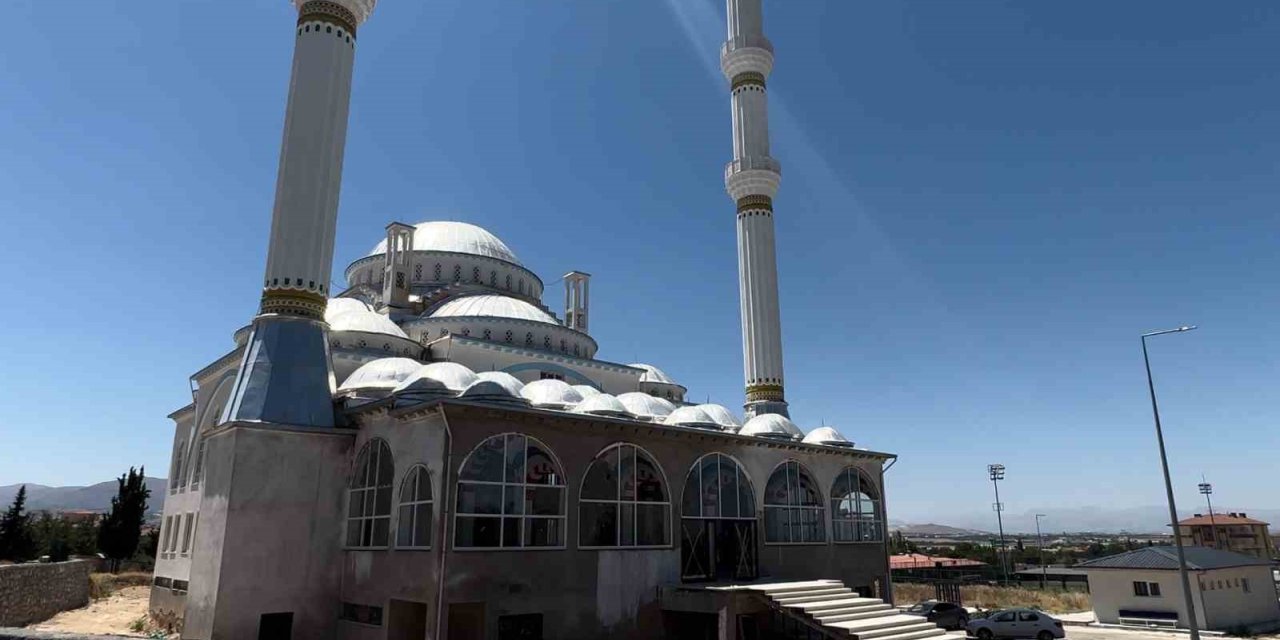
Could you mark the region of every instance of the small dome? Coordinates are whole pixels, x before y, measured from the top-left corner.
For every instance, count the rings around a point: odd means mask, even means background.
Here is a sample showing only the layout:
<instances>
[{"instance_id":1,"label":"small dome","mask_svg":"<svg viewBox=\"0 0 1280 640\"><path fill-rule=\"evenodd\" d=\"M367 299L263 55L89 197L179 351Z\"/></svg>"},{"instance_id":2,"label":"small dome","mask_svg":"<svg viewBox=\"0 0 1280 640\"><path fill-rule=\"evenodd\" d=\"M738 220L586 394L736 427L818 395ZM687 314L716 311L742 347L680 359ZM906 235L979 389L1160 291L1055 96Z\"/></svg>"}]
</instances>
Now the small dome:
<instances>
[{"instance_id":1,"label":"small dome","mask_svg":"<svg viewBox=\"0 0 1280 640\"><path fill-rule=\"evenodd\" d=\"M455 395L461 392L477 380L476 374L466 367L456 363L448 362L437 362L422 366L395 388L394 393L398 394L407 393L439 395Z\"/></svg>"},{"instance_id":2,"label":"small dome","mask_svg":"<svg viewBox=\"0 0 1280 640\"><path fill-rule=\"evenodd\" d=\"M577 385L572 385L572 389L578 392L584 399L596 395L604 393L597 388L590 385L582 384Z\"/></svg>"},{"instance_id":3,"label":"small dome","mask_svg":"<svg viewBox=\"0 0 1280 640\"><path fill-rule=\"evenodd\" d=\"M640 382L649 382L662 384L679 385L674 381L667 374L658 368L652 365L641 363L634 363L627 366L644 370L640 377Z\"/></svg>"},{"instance_id":4,"label":"small dome","mask_svg":"<svg viewBox=\"0 0 1280 640\"><path fill-rule=\"evenodd\" d=\"M576 413L617 417L632 417L629 413L626 406L615 396L605 393L601 393L582 400L571 411Z\"/></svg>"},{"instance_id":5,"label":"small dome","mask_svg":"<svg viewBox=\"0 0 1280 640\"><path fill-rule=\"evenodd\" d=\"M762 414L749 419L738 432L741 435L793 440L799 440L803 438L803 432L791 421L785 417L777 414Z\"/></svg>"},{"instance_id":6,"label":"small dome","mask_svg":"<svg viewBox=\"0 0 1280 640\"><path fill-rule=\"evenodd\" d=\"M583 396L564 381L551 379L544 379L525 384L520 393L526 399L535 407L555 409L567 409L583 401Z\"/></svg>"},{"instance_id":7,"label":"small dome","mask_svg":"<svg viewBox=\"0 0 1280 640\"><path fill-rule=\"evenodd\" d=\"M721 427L714 418L698 406L680 406L673 411L663 420L663 424L721 430Z\"/></svg>"},{"instance_id":8,"label":"small dome","mask_svg":"<svg viewBox=\"0 0 1280 640\"><path fill-rule=\"evenodd\" d=\"M811 444L818 444L832 446L849 447L853 447L854 443L843 436L840 432L833 428L824 426L814 429L803 438L803 442Z\"/></svg>"},{"instance_id":9,"label":"small dome","mask_svg":"<svg viewBox=\"0 0 1280 640\"><path fill-rule=\"evenodd\" d=\"M384 389L390 391L423 366L414 359L399 357L391 357L373 360L364 364L351 373L339 387L338 391L349 391L367 389Z\"/></svg>"},{"instance_id":10,"label":"small dome","mask_svg":"<svg viewBox=\"0 0 1280 640\"><path fill-rule=\"evenodd\" d=\"M518 395L525 384L514 376L508 373L500 371L487 371L483 372L477 372L476 375L479 380L487 380L497 382L505 387L514 388L514 392Z\"/></svg>"},{"instance_id":11,"label":"small dome","mask_svg":"<svg viewBox=\"0 0 1280 640\"><path fill-rule=\"evenodd\" d=\"M522 386L514 377L508 376L510 380L498 378L479 378L459 394L459 398L488 402L496 402L506 404L518 404L527 405L528 401L519 394Z\"/></svg>"},{"instance_id":12,"label":"small dome","mask_svg":"<svg viewBox=\"0 0 1280 640\"><path fill-rule=\"evenodd\" d=\"M718 424L726 430L735 431L739 430L742 426L741 422L732 412L722 405L714 404L701 404L696 406L712 418Z\"/></svg>"},{"instance_id":13,"label":"small dome","mask_svg":"<svg viewBox=\"0 0 1280 640\"><path fill-rule=\"evenodd\" d=\"M493 294L482 294L451 298L430 310L422 317L433 318L466 317L491 317L517 319L562 326L553 316L526 301L506 296Z\"/></svg>"},{"instance_id":14,"label":"small dome","mask_svg":"<svg viewBox=\"0 0 1280 640\"><path fill-rule=\"evenodd\" d=\"M413 241L413 251L439 251L469 254L494 258L519 265L519 260L504 242L483 228L467 223L452 221L429 221L416 224ZM386 253L386 242L384 238L369 254L371 256Z\"/></svg>"},{"instance_id":15,"label":"small dome","mask_svg":"<svg viewBox=\"0 0 1280 640\"><path fill-rule=\"evenodd\" d=\"M675 406L669 401L640 392L629 392L618 395L617 399L625 408L627 413L643 419L660 422L675 410Z\"/></svg>"},{"instance_id":16,"label":"small dome","mask_svg":"<svg viewBox=\"0 0 1280 640\"><path fill-rule=\"evenodd\" d=\"M408 338L407 334L391 320L385 316L373 311L350 311L339 313L330 319L326 318L331 330L336 331L354 331L392 335L403 338Z\"/></svg>"},{"instance_id":17,"label":"small dome","mask_svg":"<svg viewBox=\"0 0 1280 640\"><path fill-rule=\"evenodd\" d=\"M341 314L349 312L374 312L374 309L364 301L357 298L343 297L338 298L330 298L327 302L324 315L326 323L332 323L333 318Z\"/></svg>"}]
</instances>

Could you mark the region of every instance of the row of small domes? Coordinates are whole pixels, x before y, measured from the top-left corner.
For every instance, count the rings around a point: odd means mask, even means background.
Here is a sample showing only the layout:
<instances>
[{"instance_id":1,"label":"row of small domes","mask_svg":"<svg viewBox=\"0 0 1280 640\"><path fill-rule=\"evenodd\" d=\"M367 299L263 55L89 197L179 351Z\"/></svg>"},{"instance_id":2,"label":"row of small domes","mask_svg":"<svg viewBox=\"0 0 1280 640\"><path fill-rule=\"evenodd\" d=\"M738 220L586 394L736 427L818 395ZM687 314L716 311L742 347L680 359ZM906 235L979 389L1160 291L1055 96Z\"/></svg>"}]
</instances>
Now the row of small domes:
<instances>
[{"instance_id":1,"label":"row of small domes","mask_svg":"<svg viewBox=\"0 0 1280 640\"><path fill-rule=\"evenodd\" d=\"M744 435L790 440L802 440L807 443L849 447L854 445L831 427L822 427L805 434L787 417L774 414L757 415L744 424L725 407L715 404L677 406L667 400L639 392L630 392L613 396L588 385L572 385L560 380L548 379L525 383L505 372L477 372L454 362L437 362L424 365L412 359L396 357L378 359L364 364L350 375L339 388L340 393L367 397L389 395L414 400L449 397L644 421L663 424L734 432Z\"/></svg>"}]
</instances>

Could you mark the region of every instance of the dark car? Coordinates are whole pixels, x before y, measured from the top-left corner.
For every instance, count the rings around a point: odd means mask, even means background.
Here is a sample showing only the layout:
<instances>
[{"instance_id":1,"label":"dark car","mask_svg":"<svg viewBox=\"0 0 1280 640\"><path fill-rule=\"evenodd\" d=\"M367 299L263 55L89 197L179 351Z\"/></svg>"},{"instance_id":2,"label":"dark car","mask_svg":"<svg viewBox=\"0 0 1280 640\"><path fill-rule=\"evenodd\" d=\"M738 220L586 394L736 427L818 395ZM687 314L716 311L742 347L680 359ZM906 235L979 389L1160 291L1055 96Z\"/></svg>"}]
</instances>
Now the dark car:
<instances>
[{"instance_id":1,"label":"dark car","mask_svg":"<svg viewBox=\"0 0 1280 640\"><path fill-rule=\"evenodd\" d=\"M930 622L934 623L946 629L964 629L969 621L969 614L962 606L951 603L930 600L917 603L906 609L903 613L924 617Z\"/></svg>"}]
</instances>

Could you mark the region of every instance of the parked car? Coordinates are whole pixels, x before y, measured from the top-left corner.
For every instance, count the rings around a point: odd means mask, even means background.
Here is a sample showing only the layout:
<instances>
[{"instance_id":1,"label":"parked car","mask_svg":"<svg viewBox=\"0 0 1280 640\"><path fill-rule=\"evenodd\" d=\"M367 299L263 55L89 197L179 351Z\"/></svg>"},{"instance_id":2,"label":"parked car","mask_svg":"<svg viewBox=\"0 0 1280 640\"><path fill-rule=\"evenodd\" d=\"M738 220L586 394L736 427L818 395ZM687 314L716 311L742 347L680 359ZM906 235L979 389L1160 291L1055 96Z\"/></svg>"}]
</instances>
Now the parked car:
<instances>
[{"instance_id":1,"label":"parked car","mask_svg":"<svg viewBox=\"0 0 1280 640\"><path fill-rule=\"evenodd\" d=\"M1062 622L1040 611L1019 608L992 611L986 617L973 619L965 627L968 634L981 640L992 640L996 638L1034 638L1038 640L1053 640L1065 638L1065 631Z\"/></svg>"},{"instance_id":2,"label":"parked car","mask_svg":"<svg viewBox=\"0 0 1280 640\"><path fill-rule=\"evenodd\" d=\"M936 624L946 629L965 629L969 621L968 613L961 605L933 600L919 602L906 609L903 613L925 617L928 621Z\"/></svg>"}]
</instances>

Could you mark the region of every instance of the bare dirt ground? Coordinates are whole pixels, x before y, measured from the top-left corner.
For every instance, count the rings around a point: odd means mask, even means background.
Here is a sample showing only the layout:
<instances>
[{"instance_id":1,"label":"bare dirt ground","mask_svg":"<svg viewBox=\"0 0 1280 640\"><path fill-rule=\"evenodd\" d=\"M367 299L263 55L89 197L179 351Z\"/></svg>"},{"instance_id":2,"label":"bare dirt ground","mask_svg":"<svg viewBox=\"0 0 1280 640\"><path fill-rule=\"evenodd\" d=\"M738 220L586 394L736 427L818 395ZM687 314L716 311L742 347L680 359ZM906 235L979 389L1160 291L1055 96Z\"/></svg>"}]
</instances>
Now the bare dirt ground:
<instances>
[{"instance_id":1,"label":"bare dirt ground","mask_svg":"<svg viewBox=\"0 0 1280 640\"><path fill-rule=\"evenodd\" d=\"M136 637L148 637L144 634L130 630L131 624L147 615L148 610L149 588L141 585L121 588L105 598L92 601L87 607L61 612L48 620L30 626L31 629L69 633L98 634L111 634Z\"/></svg>"}]
</instances>

